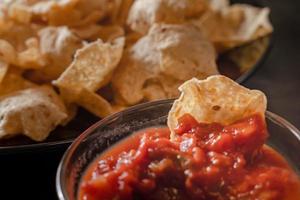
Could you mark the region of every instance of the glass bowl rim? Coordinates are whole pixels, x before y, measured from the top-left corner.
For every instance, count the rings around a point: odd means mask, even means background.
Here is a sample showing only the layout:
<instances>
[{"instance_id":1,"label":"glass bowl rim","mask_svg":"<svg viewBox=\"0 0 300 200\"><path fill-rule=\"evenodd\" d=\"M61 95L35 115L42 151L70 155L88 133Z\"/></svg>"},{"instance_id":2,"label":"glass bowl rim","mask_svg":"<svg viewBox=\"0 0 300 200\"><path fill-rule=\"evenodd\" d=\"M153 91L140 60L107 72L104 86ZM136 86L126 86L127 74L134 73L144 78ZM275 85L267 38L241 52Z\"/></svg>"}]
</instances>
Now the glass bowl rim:
<instances>
[{"instance_id":1,"label":"glass bowl rim","mask_svg":"<svg viewBox=\"0 0 300 200\"><path fill-rule=\"evenodd\" d=\"M144 108L160 105L173 103L175 99L164 99L166 100L161 100L144 103L139 104L128 108L124 110L111 115L97 122L90 127L77 137L65 152L59 164L56 175L56 190L59 200L69 200L69 197L67 195L66 188L63 183L63 176L65 173L65 166L69 161L74 152L80 144L82 140L86 138L91 134L100 126L121 115L125 115ZM292 124L282 117L276 114L266 110L266 118L267 118L274 123L282 127L287 129L296 137L299 142L300 140L300 130L298 129Z\"/></svg>"}]
</instances>

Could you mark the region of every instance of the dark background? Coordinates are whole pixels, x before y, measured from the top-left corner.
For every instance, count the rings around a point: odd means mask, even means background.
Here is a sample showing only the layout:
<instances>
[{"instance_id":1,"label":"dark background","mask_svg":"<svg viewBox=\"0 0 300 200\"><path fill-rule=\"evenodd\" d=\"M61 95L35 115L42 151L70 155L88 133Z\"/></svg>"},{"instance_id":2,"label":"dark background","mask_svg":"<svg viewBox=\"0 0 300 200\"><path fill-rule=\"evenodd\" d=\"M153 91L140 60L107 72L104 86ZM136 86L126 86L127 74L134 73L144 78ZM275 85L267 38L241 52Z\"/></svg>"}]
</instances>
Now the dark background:
<instances>
[{"instance_id":1,"label":"dark background","mask_svg":"<svg viewBox=\"0 0 300 200\"><path fill-rule=\"evenodd\" d=\"M250 88L256 88L265 92L268 98L268 110L280 115L285 118L299 128L300 128L300 0L263 0L263 4L271 8L271 19L275 29L274 35L273 46L270 53L265 62L256 72L256 73L245 82L245 85Z\"/></svg>"},{"instance_id":2,"label":"dark background","mask_svg":"<svg viewBox=\"0 0 300 200\"><path fill-rule=\"evenodd\" d=\"M247 87L259 89L263 91L267 94L269 100L268 105L269 110L282 116L299 128L300 128L300 38L300 0L262 0L263 4L271 8L271 19L275 29L273 47L269 55L261 67L257 70L255 74L244 83ZM34 152L30 154L27 153L14 155L0 156L0 199L38 199L42 200L47 199L57 199L55 189L55 174L60 159L65 149L55 149L50 152ZM250 0L241 2L252 2Z\"/></svg>"}]
</instances>

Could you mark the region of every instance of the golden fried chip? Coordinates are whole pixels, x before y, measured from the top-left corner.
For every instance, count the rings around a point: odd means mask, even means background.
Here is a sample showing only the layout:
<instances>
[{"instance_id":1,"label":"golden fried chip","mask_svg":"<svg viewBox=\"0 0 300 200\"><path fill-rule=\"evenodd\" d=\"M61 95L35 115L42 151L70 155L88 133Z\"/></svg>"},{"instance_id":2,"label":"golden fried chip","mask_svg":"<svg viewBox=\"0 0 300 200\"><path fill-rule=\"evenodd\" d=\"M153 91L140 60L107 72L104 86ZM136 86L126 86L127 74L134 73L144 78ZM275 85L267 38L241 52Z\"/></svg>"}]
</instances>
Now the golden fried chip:
<instances>
[{"instance_id":1,"label":"golden fried chip","mask_svg":"<svg viewBox=\"0 0 300 200\"><path fill-rule=\"evenodd\" d=\"M125 35L124 29L121 26L115 25L102 26L95 24L91 24L93 25L84 26L80 27L72 28L72 31L82 39L90 41L95 41L93 40L101 39L106 42L108 41L112 41L117 38Z\"/></svg>"},{"instance_id":2,"label":"golden fried chip","mask_svg":"<svg viewBox=\"0 0 300 200\"><path fill-rule=\"evenodd\" d=\"M196 16L203 12L206 8L207 4L205 0L139 0L134 2L130 10L127 23L128 23L132 30L140 33L145 34L154 23L159 23L176 24L181 23L185 21L186 17Z\"/></svg>"},{"instance_id":3,"label":"golden fried chip","mask_svg":"<svg viewBox=\"0 0 300 200\"><path fill-rule=\"evenodd\" d=\"M162 40L158 41L158 45L157 49L159 49L161 58L160 63L160 67L162 72L167 75L180 80L187 80L193 77L196 77L200 79L204 79L210 75L218 74L216 63L216 54L214 49L212 45L202 34L196 27L188 25L175 25L171 26L165 25L157 25L152 28L149 34L154 36L160 34Z\"/></svg>"},{"instance_id":4,"label":"golden fried chip","mask_svg":"<svg viewBox=\"0 0 300 200\"><path fill-rule=\"evenodd\" d=\"M78 99L76 99L76 103L77 103L84 108L95 115L101 118L103 118L111 114L112 114L113 110L109 102L107 102L104 98L90 90L83 88L80 93L78 97Z\"/></svg>"},{"instance_id":5,"label":"golden fried chip","mask_svg":"<svg viewBox=\"0 0 300 200\"><path fill-rule=\"evenodd\" d=\"M111 9L110 9L113 5L113 1L111 0L79 0L77 4L76 5L76 9L79 10L82 16L83 21L87 19L88 18L92 18L91 15L97 16L87 22L85 23L95 23L107 16L108 16ZM81 21L81 25L83 24Z\"/></svg>"},{"instance_id":6,"label":"golden fried chip","mask_svg":"<svg viewBox=\"0 0 300 200\"><path fill-rule=\"evenodd\" d=\"M100 39L94 42L87 45L81 49L76 52L75 59L69 67L54 83L58 87L63 89L67 89L73 91L75 96L79 93L82 88L87 89L91 91L95 91L105 85L109 82L113 72L120 60L123 52L124 38L119 38L111 43L103 43Z\"/></svg>"},{"instance_id":7,"label":"golden fried chip","mask_svg":"<svg viewBox=\"0 0 300 200\"><path fill-rule=\"evenodd\" d=\"M144 98L143 91L143 86L147 79L151 76L143 67L143 65L133 58L133 56L131 52L126 51L124 54L122 59L113 76L112 80L112 84L114 92L114 96L115 102L120 103L123 105L133 105L139 102Z\"/></svg>"},{"instance_id":8,"label":"golden fried chip","mask_svg":"<svg viewBox=\"0 0 300 200\"><path fill-rule=\"evenodd\" d=\"M126 33L126 40L125 44L126 44L125 48L127 49L133 46L139 39L143 37L143 35L137 32L128 32L130 33Z\"/></svg>"},{"instance_id":9,"label":"golden fried chip","mask_svg":"<svg viewBox=\"0 0 300 200\"><path fill-rule=\"evenodd\" d=\"M192 23L201 28L204 32L210 39L215 45L219 52L227 50L267 35L271 33L273 29L268 17L270 10L267 8L259 8L244 4L235 4L231 6L227 6L225 5L215 8L211 11L209 11L197 20L193 20Z\"/></svg>"},{"instance_id":10,"label":"golden fried chip","mask_svg":"<svg viewBox=\"0 0 300 200\"><path fill-rule=\"evenodd\" d=\"M15 49L8 41L0 39L0 59L5 62L10 63L15 63L17 59L17 54Z\"/></svg>"},{"instance_id":11,"label":"golden fried chip","mask_svg":"<svg viewBox=\"0 0 300 200\"><path fill-rule=\"evenodd\" d=\"M65 69L69 66L73 59L73 57L77 49L81 48L83 44L81 39L71 32L68 27L63 26L61 27L48 27L43 29L39 31L38 36L40 40L40 49L41 53L46 59L46 63L47 63L45 67L39 70L29 71L26 76L31 80L41 83L49 82L53 80L58 78Z\"/></svg>"},{"instance_id":12,"label":"golden fried chip","mask_svg":"<svg viewBox=\"0 0 300 200\"><path fill-rule=\"evenodd\" d=\"M112 4L110 10L110 15L109 13L110 21L114 24L116 24L118 14L123 11L121 10L122 2L124 0L112 0Z\"/></svg>"},{"instance_id":13,"label":"golden fried chip","mask_svg":"<svg viewBox=\"0 0 300 200\"><path fill-rule=\"evenodd\" d=\"M235 12L243 12L244 14L244 19L243 23L240 28L238 33L238 37L243 39L241 40L247 40L249 37L251 41L269 34L273 31L273 28L269 20L270 9L268 8L262 8L262 9L243 4L236 4L231 7L232 11L231 10L233 16Z\"/></svg>"},{"instance_id":14,"label":"golden fried chip","mask_svg":"<svg viewBox=\"0 0 300 200\"><path fill-rule=\"evenodd\" d=\"M149 80L146 81L146 86L143 88L144 98L149 101L151 101L165 99L167 98L167 96L164 91L162 85L161 87L160 83L152 82L149 83Z\"/></svg>"},{"instance_id":15,"label":"golden fried chip","mask_svg":"<svg viewBox=\"0 0 300 200\"><path fill-rule=\"evenodd\" d=\"M81 14L77 9L76 11L75 7L78 2L78 0L69 0L57 1L47 0L45 1L39 1L32 5L31 6L31 10L33 17L33 19L40 21L44 21L50 25L57 25L55 26L64 25L69 25L73 23L77 23L81 18Z\"/></svg>"},{"instance_id":16,"label":"golden fried chip","mask_svg":"<svg viewBox=\"0 0 300 200\"><path fill-rule=\"evenodd\" d=\"M0 3L0 38L1 40L5 40L9 42L11 41L6 40L8 39L2 36L4 36L9 32L12 27L13 27L14 23L12 20L7 20L6 8L7 10L6 6Z\"/></svg>"},{"instance_id":17,"label":"golden fried chip","mask_svg":"<svg viewBox=\"0 0 300 200\"><path fill-rule=\"evenodd\" d=\"M35 84L31 82L26 80L19 75L18 74L10 73L8 71L2 80L2 81L0 84L0 96L6 95L16 91L25 89L34 87L36 86Z\"/></svg>"},{"instance_id":18,"label":"golden fried chip","mask_svg":"<svg viewBox=\"0 0 300 200\"><path fill-rule=\"evenodd\" d=\"M181 84L186 80L196 77L202 79L212 75L218 74L217 67L215 62L216 56L213 46L201 33L197 28L191 25L178 25L156 24L149 31L147 35L143 37L134 44L124 56L112 80L113 87L118 96L126 102L126 105L131 105L140 102L144 97L143 89L147 80L155 78L160 82L164 89L165 94L169 97L177 97L178 92L176 86ZM171 82L175 87L170 86Z\"/></svg>"},{"instance_id":19,"label":"golden fried chip","mask_svg":"<svg viewBox=\"0 0 300 200\"><path fill-rule=\"evenodd\" d=\"M45 66L47 61L46 60L45 56L41 53L38 40L36 39L38 38L29 38L26 42L27 49L23 51L18 54L17 66L24 69L39 69Z\"/></svg>"},{"instance_id":20,"label":"golden fried chip","mask_svg":"<svg viewBox=\"0 0 300 200\"><path fill-rule=\"evenodd\" d=\"M36 141L41 141L48 137L49 133L57 126L61 124L67 117L66 111L64 105L55 92L51 87L43 86L45 87L38 87L17 92L11 94L0 98L0 115L1 119L0 128L0 138L13 136L14 135L23 133L23 134Z\"/></svg>"},{"instance_id":21,"label":"golden fried chip","mask_svg":"<svg viewBox=\"0 0 300 200\"><path fill-rule=\"evenodd\" d=\"M114 104L112 106L112 113L116 113L124 110L128 107L122 105Z\"/></svg>"},{"instance_id":22,"label":"golden fried chip","mask_svg":"<svg viewBox=\"0 0 300 200\"><path fill-rule=\"evenodd\" d=\"M79 91L81 92L75 96L73 91L71 90L61 88L60 90L62 95L63 99L67 99L67 100L66 104L69 116L65 121L64 123L68 123L75 115L77 111L77 105L79 105L95 115L101 118L103 118L113 113L113 109L109 102L101 96L92 91L83 88ZM69 102L70 98L68 97L72 96L73 98L73 103Z\"/></svg>"},{"instance_id":23,"label":"golden fried chip","mask_svg":"<svg viewBox=\"0 0 300 200\"><path fill-rule=\"evenodd\" d=\"M9 65L7 65L9 64L5 62L0 59L0 85L3 80L8 70Z\"/></svg>"},{"instance_id":24,"label":"golden fried chip","mask_svg":"<svg viewBox=\"0 0 300 200\"><path fill-rule=\"evenodd\" d=\"M180 94L178 88L183 82L184 81L179 81L178 79L168 76L164 75L160 75L158 78L158 79L161 84L166 96L166 98L174 98L179 96Z\"/></svg>"},{"instance_id":25,"label":"golden fried chip","mask_svg":"<svg viewBox=\"0 0 300 200\"><path fill-rule=\"evenodd\" d=\"M205 123L220 123L226 125L230 124L238 120L254 114L259 114L264 117L267 101L266 96L261 91L248 89L242 86L225 76L217 75L216 76L212 76L204 80L191 79L180 86L181 96L174 103L169 113L168 120L168 125L170 130L174 130L178 124L178 119L185 114L189 114L195 118L198 122Z\"/></svg>"},{"instance_id":26,"label":"golden fried chip","mask_svg":"<svg viewBox=\"0 0 300 200\"><path fill-rule=\"evenodd\" d=\"M97 11L92 11L92 13L91 13L79 22L75 24L77 25L75 26L80 26L90 24L96 23L97 21L103 17L103 12L101 11L99 11L95 10Z\"/></svg>"},{"instance_id":27,"label":"golden fried chip","mask_svg":"<svg viewBox=\"0 0 300 200\"><path fill-rule=\"evenodd\" d=\"M106 41L111 42L116 39L116 38L121 37L125 35L125 31L124 30L121 26L116 25L112 25L110 26L103 26L100 32L99 33L99 39L100 37L103 41L108 42Z\"/></svg>"},{"instance_id":28,"label":"golden fried chip","mask_svg":"<svg viewBox=\"0 0 300 200\"><path fill-rule=\"evenodd\" d=\"M9 18L19 23L29 24L31 20L32 14L29 7L25 5L20 3L21 2L15 2L11 4L8 9L8 14Z\"/></svg>"},{"instance_id":29,"label":"golden fried chip","mask_svg":"<svg viewBox=\"0 0 300 200\"><path fill-rule=\"evenodd\" d=\"M173 77L179 80L187 80L193 77L197 77L201 79L205 78L210 75L218 74L217 68L215 63L216 55L212 44L208 41L206 39L197 28L191 25L178 25L156 24L150 30L147 36L140 39L131 49L134 53L133 57L138 60L141 61L146 69L154 73L160 72Z\"/></svg>"},{"instance_id":30,"label":"golden fried chip","mask_svg":"<svg viewBox=\"0 0 300 200\"><path fill-rule=\"evenodd\" d=\"M62 70L66 69L71 62L72 62L73 56L75 54L76 50L82 47L82 43L81 39L74 35L68 27L64 26L60 27L48 27L41 30L40 30L38 34L40 38L40 47L42 54L46 55L49 59L49 63L54 66L61 66Z\"/></svg>"},{"instance_id":31,"label":"golden fried chip","mask_svg":"<svg viewBox=\"0 0 300 200\"><path fill-rule=\"evenodd\" d=\"M67 117L62 123L61 125L65 126L66 125L72 120L76 117L78 109L78 105L74 103L64 102L65 104L66 109Z\"/></svg>"},{"instance_id":32,"label":"golden fried chip","mask_svg":"<svg viewBox=\"0 0 300 200\"><path fill-rule=\"evenodd\" d=\"M87 25L75 27L74 26L71 30L72 32L79 37L84 40L94 40L99 38L99 35L103 27L97 24L89 24L91 25Z\"/></svg>"},{"instance_id":33,"label":"golden fried chip","mask_svg":"<svg viewBox=\"0 0 300 200\"><path fill-rule=\"evenodd\" d=\"M115 4L111 16L112 19L111 20L113 24L125 25L126 23L127 18L129 13L129 11L134 1L135 0L115 0Z\"/></svg>"},{"instance_id":34,"label":"golden fried chip","mask_svg":"<svg viewBox=\"0 0 300 200\"><path fill-rule=\"evenodd\" d=\"M111 2L108 0L69 0L57 1L50 0L46 1L40 1L35 4L31 6L31 10L35 19L44 21L50 25L57 26L65 25L72 26L80 26L84 24L90 24L95 23L107 16Z\"/></svg>"},{"instance_id":35,"label":"golden fried chip","mask_svg":"<svg viewBox=\"0 0 300 200\"><path fill-rule=\"evenodd\" d=\"M11 44L18 53L27 49L26 42L29 38L36 37L37 35L38 30L40 30L42 26L41 25L33 24L26 24L14 23L11 21L4 20L4 24L2 24L0 19L0 39L5 40Z\"/></svg>"},{"instance_id":36,"label":"golden fried chip","mask_svg":"<svg viewBox=\"0 0 300 200\"><path fill-rule=\"evenodd\" d=\"M192 78L204 79L211 75L218 74L216 63L216 54L212 42L220 52L235 47L268 34L273 30L268 20L269 10L240 4L230 6L229 0L85 0L9 0L0 4L0 117L6 120L0 122L0 138L22 132L37 141L44 140L57 125L66 125L76 114L78 104L97 116L103 117L137 103L145 101L177 97L179 93L178 88L183 82ZM202 122L214 121L226 123L248 113L265 110L265 97L258 92L247 90L220 75L203 81L192 79L181 86L182 95L173 106L173 115L170 111L169 125L175 126L180 115L186 113L195 114L196 119ZM53 82L59 88L60 98L51 88L38 86L28 80L41 84ZM103 95L110 81L112 86L110 95ZM125 36L126 22L130 27ZM35 128L33 122L39 120ZM195 25L186 25L191 22ZM262 101L261 105L255 102ZM64 106L60 97L64 100Z\"/></svg>"},{"instance_id":37,"label":"golden fried chip","mask_svg":"<svg viewBox=\"0 0 300 200\"><path fill-rule=\"evenodd\" d=\"M20 68L13 65L10 65L8 71L7 75L8 74L14 74L19 76L23 76L24 70Z\"/></svg>"},{"instance_id":38,"label":"golden fried chip","mask_svg":"<svg viewBox=\"0 0 300 200\"><path fill-rule=\"evenodd\" d=\"M212 11L217 12L222 12L227 9L230 5L230 1L228 0L209 0L209 7Z\"/></svg>"},{"instance_id":39,"label":"golden fried chip","mask_svg":"<svg viewBox=\"0 0 300 200\"><path fill-rule=\"evenodd\" d=\"M246 45L241 46L234 49L226 53L226 57L231 61L238 66L241 72L244 73L253 68L257 62L257 61L261 59L264 54L265 54L270 43L270 38L268 37L265 37L258 39Z\"/></svg>"}]
</instances>

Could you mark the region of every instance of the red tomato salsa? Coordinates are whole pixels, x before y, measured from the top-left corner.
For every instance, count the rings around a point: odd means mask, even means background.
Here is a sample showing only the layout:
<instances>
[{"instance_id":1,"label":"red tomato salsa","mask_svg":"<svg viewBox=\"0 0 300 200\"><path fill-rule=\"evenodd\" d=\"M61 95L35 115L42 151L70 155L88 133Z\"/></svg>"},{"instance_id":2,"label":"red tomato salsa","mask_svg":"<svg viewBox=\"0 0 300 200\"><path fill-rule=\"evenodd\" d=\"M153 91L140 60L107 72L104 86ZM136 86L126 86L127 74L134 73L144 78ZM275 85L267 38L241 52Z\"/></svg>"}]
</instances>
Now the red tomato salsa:
<instances>
[{"instance_id":1,"label":"red tomato salsa","mask_svg":"<svg viewBox=\"0 0 300 200\"><path fill-rule=\"evenodd\" d=\"M276 152L264 144L268 135L264 120L260 115L254 115L236 122L228 126L223 126L217 123L209 124L198 123L191 115L185 115L179 121L179 125L175 131L178 136L171 141L169 137L170 133L167 128L151 128L142 131L116 145L104 153L91 164L81 182L78 195L80 200L189 200L300 200L300 184L299 178L289 167L285 160Z\"/></svg>"}]
</instances>

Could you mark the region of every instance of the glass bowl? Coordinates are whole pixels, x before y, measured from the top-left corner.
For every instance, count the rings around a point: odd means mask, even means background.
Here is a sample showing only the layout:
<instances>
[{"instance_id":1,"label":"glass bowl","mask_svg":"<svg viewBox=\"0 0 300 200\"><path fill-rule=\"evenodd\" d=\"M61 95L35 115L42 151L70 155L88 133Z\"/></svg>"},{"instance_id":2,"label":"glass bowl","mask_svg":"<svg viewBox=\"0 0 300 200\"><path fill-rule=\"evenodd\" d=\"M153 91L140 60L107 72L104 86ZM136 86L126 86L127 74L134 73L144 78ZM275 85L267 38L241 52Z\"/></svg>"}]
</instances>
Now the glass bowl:
<instances>
[{"instance_id":1,"label":"glass bowl","mask_svg":"<svg viewBox=\"0 0 300 200\"><path fill-rule=\"evenodd\" d=\"M141 129L152 126L157 126L166 125L167 115L173 103L173 100L162 100L160 101L141 104L115 114L102 120L95 124L87 130L76 139L65 153L59 165L56 178L56 187L58 196L60 200L75 200L78 186L81 177L88 165L100 154L112 145L131 134ZM300 150L300 131L284 119L277 115L267 111L266 116L270 136L267 143L282 154L298 174L300 175L300 158L299 154Z\"/></svg>"}]
</instances>

